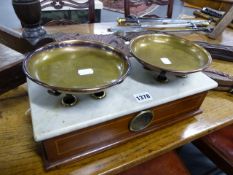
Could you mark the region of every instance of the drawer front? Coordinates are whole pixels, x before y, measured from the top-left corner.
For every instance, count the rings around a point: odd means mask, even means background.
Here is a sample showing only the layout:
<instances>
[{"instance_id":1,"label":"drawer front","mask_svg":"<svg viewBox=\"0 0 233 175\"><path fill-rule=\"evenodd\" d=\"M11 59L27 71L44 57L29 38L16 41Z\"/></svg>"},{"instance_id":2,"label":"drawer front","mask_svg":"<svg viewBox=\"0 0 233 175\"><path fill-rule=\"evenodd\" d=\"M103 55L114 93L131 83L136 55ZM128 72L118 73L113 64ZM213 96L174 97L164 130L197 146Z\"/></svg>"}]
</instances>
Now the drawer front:
<instances>
[{"instance_id":1,"label":"drawer front","mask_svg":"<svg viewBox=\"0 0 233 175\"><path fill-rule=\"evenodd\" d=\"M83 129L67 134L50 139L42 142L44 152L44 156L48 164L47 168L66 162L70 160L82 158L89 155L99 152L134 138L156 130L168 125L172 124L176 122L185 118L190 117L197 114L201 112L199 108L203 101L205 96L206 96L206 92L194 95L152 108L136 113L120 117L120 118L106 122L90 127ZM131 128L135 126L136 130Z\"/></svg>"}]
</instances>

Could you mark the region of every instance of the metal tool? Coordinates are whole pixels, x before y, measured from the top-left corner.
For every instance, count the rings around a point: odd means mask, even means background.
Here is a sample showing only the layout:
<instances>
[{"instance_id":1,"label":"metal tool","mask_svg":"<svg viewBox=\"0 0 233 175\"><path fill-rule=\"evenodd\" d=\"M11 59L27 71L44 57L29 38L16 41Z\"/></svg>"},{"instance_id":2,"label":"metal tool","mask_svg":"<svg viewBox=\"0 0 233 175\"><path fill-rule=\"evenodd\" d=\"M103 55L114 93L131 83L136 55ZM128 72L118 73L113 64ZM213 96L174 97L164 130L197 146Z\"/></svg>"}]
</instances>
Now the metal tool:
<instances>
[{"instance_id":1,"label":"metal tool","mask_svg":"<svg viewBox=\"0 0 233 175\"><path fill-rule=\"evenodd\" d=\"M203 7L201 10L201 12L214 17L221 18L224 16L225 12L223 11L216 10L209 7Z\"/></svg>"},{"instance_id":2,"label":"metal tool","mask_svg":"<svg viewBox=\"0 0 233 175\"><path fill-rule=\"evenodd\" d=\"M126 18L119 18L117 19L118 27L108 29L108 31L113 32L136 32L148 30L166 32L182 32L197 31L212 32L210 24L212 22L209 20L203 20L183 19L174 19L154 18L144 18L128 17Z\"/></svg>"},{"instance_id":3,"label":"metal tool","mask_svg":"<svg viewBox=\"0 0 233 175\"><path fill-rule=\"evenodd\" d=\"M212 29L210 28L205 27L191 28L172 28L174 29L168 28L149 28L133 27L116 27L114 28L108 28L108 32L111 32L112 34L121 33L121 35L125 33L132 32L136 32L134 33L139 32L147 31L162 32L168 33L179 32L196 32L200 31L202 32L206 32L208 33L212 31Z\"/></svg>"},{"instance_id":4,"label":"metal tool","mask_svg":"<svg viewBox=\"0 0 233 175\"><path fill-rule=\"evenodd\" d=\"M138 26L146 28L148 27L157 28L162 28L167 27L165 28L190 27L204 27L209 26L211 21L209 20L202 20L184 19L172 19L156 18L132 17L129 17L125 18L119 18L118 17L117 22L119 26Z\"/></svg>"}]
</instances>

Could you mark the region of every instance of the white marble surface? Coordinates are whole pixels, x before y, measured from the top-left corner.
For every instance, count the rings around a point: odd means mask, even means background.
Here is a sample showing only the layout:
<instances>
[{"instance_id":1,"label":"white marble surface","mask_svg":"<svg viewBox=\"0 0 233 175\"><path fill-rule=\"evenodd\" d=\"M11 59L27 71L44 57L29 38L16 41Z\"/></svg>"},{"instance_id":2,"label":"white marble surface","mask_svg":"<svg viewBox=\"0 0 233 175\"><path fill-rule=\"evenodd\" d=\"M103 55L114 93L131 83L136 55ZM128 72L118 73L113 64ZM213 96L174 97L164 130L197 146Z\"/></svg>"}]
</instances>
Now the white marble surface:
<instances>
[{"instance_id":1,"label":"white marble surface","mask_svg":"<svg viewBox=\"0 0 233 175\"><path fill-rule=\"evenodd\" d=\"M96 100L87 95L79 95L80 101L78 105L71 107L63 107L60 102L62 96L56 97L49 95L46 89L29 80L28 81L28 86L32 120L34 137L36 141L40 141L64 134L103 122L136 112L185 97L188 96L211 89L217 86L217 83L200 72L191 74L186 78L179 78L169 74L169 83L160 83L155 81L153 73L142 68L141 64L140 64L131 57L132 69L130 75L120 84L106 90L107 95L104 99ZM154 99L143 102L139 103L133 95L143 93L145 92L149 93L152 97Z\"/></svg>"},{"instance_id":2,"label":"white marble surface","mask_svg":"<svg viewBox=\"0 0 233 175\"><path fill-rule=\"evenodd\" d=\"M103 9L103 3L101 1L97 0L95 0L95 9ZM58 9L61 10L77 10L79 9L67 6L63 6L62 9ZM53 7L47 7L41 10L44 11L55 11L58 10ZM83 3L87 1L88 0L72 0L78 3ZM50 3L52 2L48 2L46 3ZM68 3L70 2L65 2ZM41 1L43 0L39 0Z\"/></svg>"}]
</instances>

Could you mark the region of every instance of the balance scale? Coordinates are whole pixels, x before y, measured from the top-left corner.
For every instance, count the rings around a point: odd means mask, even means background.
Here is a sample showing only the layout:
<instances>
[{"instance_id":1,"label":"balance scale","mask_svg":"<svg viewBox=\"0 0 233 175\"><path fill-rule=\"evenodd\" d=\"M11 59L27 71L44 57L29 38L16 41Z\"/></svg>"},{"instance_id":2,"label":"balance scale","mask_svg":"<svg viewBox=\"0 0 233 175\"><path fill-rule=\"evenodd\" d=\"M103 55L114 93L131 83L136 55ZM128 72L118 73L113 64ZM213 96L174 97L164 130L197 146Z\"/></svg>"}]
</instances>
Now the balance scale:
<instances>
[{"instance_id":1,"label":"balance scale","mask_svg":"<svg viewBox=\"0 0 233 175\"><path fill-rule=\"evenodd\" d=\"M172 74L167 73L168 82L162 83L155 80L155 72L144 69L142 65L133 58L130 58L132 70L129 76L120 84L106 89L106 97L99 100L94 99L89 95L85 94L77 95L80 101L77 105L70 107L66 107L61 104L61 99L63 95L59 96L53 96L47 93L47 89L35 83L28 79L28 89L31 111L34 139L42 145L44 162L47 169L75 160L81 159L113 147L137 137L144 135L181 120L195 115L201 112L200 107L206 95L208 90L217 87L217 83L201 72L194 73L190 74L185 78L178 77Z\"/></svg>"}]
</instances>

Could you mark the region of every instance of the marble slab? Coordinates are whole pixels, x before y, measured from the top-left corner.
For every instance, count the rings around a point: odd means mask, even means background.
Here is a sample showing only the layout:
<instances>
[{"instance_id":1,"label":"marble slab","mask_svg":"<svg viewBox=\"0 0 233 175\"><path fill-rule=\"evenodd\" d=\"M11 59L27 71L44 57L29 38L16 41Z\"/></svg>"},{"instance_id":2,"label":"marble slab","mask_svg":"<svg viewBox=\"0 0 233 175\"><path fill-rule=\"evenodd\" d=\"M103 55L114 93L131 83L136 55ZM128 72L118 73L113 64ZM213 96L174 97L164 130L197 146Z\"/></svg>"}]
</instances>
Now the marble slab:
<instances>
[{"instance_id":1,"label":"marble slab","mask_svg":"<svg viewBox=\"0 0 233 175\"><path fill-rule=\"evenodd\" d=\"M201 72L193 73L184 78L177 77L173 75L168 75L169 81L166 83L160 83L155 80L154 75L155 73L144 69L138 62L131 58L132 67L130 75L120 84L110 88L106 89L107 96L103 99L99 100L95 100L87 94L77 95L80 99L80 103L72 107L65 107L61 105L61 101L62 95L58 97L52 96L47 93L47 89L36 84L28 79L28 88L34 137L35 141L42 141L47 139L94 125L120 117L125 115L143 110L169 102L214 88L217 87L217 83ZM136 97L139 94L150 94L151 99L139 102Z\"/></svg>"}]
</instances>

